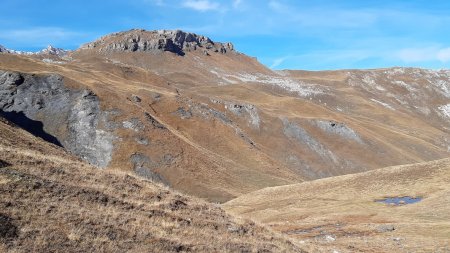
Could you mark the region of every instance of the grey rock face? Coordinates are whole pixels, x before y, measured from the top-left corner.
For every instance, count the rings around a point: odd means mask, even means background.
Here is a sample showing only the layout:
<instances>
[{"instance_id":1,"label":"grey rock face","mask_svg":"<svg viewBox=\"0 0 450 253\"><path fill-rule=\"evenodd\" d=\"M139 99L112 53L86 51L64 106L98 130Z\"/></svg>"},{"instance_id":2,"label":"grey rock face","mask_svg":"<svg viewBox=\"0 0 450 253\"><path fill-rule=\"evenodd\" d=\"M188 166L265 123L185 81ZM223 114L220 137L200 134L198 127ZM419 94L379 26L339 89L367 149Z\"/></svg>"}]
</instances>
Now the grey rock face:
<instances>
[{"instance_id":1,"label":"grey rock face","mask_svg":"<svg viewBox=\"0 0 450 253\"><path fill-rule=\"evenodd\" d=\"M322 159L330 162L333 164L337 164L338 160L332 152L319 142L313 137L304 129L298 125L294 123L290 122L286 118L282 119L284 127L283 131L285 135L289 138L297 141L301 144L305 145L310 149L318 154Z\"/></svg>"},{"instance_id":2,"label":"grey rock face","mask_svg":"<svg viewBox=\"0 0 450 253\"><path fill-rule=\"evenodd\" d=\"M135 140L137 143L142 145L146 146L150 144L150 142L147 138L143 137L136 137Z\"/></svg>"},{"instance_id":3,"label":"grey rock face","mask_svg":"<svg viewBox=\"0 0 450 253\"><path fill-rule=\"evenodd\" d=\"M189 108L188 110L187 108L187 110L183 107L179 107L175 113L181 117L183 119L189 119L192 117L192 113Z\"/></svg>"},{"instance_id":4,"label":"grey rock face","mask_svg":"<svg viewBox=\"0 0 450 253\"><path fill-rule=\"evenodd\" d=\"M44 49L36 53L39 54L45 54L54 55L62 57L67 55L69 51L60 48L56 48L51 45L48 45L47 48Z\"/></svg>"},{"instance_id":5,"label":"grey rock face","mask_svg":"<svg viewBox=\"0 0 450 253\"><path fill-rule=\"evenodd\" d=\"M395 230L395 227L393 225L389 225L389 224L387 225L380 225L377 229L377 231L382 233L386 232L390 232Z\"/></svg>"},{"instance_id":6,"label":"grey rock face","mask_svg":"<svg viewBox=\"0 0 450 253\"><path fill-rule=\"evenodd\" d=\"M211 118L217 119L221 121L223 123L228 125L232 125L232 121L228 116L227 118L226 114L213 108L211 108L206 104L201 104L197 105L194 105L192 109L195 113L200 115L200 116L208 119Z\"/></svg>"},{"instance_id":7,"label":"grey rock face","mask_svg":"<svg viewBox=\"0 0 450 253\"><path fill-rule=\"evenodd\" d=\"M236 135L249 144L255 147L256 143L240 128L224 113L211 107L207 104L203 103L198 104L194 103L190 100L185 101L189 104L189 109L185 110L184 108L180 108L174 113L183 118L199 117L208 120L218 120L224 124L230 127L235 131Z\"/></svg>"},{"instance_id":8,"label":"grey rock face","mask_svg":"<svg viewBox=\"0 0 450 253\"><path fill-rule=\"evenodd\" d=\"M134 30L124 32L116 33L103 37L96 41L83 45L80 49L98 49L103 52L107 52L114 51L118 52L122 51L135 52L144 52L167 51L182 55L186 52L196 50L200 48L209 54L209 51L213 52L226 53L234 50L232 43L215 43L207 37L191 33L184 32L179 30L160 30L156 31Z\"/></svg>"},{"instance_id":9,"label":"grey rock face","mask_svg":"<svg viewBox=\"0 0 450 253\"><path fill-rule=\"evenodd\" d=\"M347 140L352 140L362 144L363 142L359 135L352 129L343 123L341 123L334 121L318 120L314 122L319 128L325 132L330 134L337 135Z\"/></svg>"},{"instance_id":10,"label":"grey rock face","mask_svg":"<svg viewBox=\"0 0 450 253\"><path fill-rule=\"evenodd\" d=\"M101 123L106 125L107 119L107 113L101 112L98 97L90 91L84 89L80 90L70 89L64 86L63 78L58 75L37 75L6 71L0 71L0 115L15 123L36 135L63 147L90 163L100 167L106 167L110 161L113 148L114 135L110 132L99 127Z\"/></svg>"},{"instance_id":11,"label":"grey rock face","mask_svg":"<svg viewBox=\"0 0 450 253\"><path fill-rule=\"evenodd\" d=\"M260 119L259 117L257 108L253 105L249 104L239 104L228 102L225 103L225 108L226 108L234 114L238 116L242 116L247 117L250 119L248 121L250 126L254 128L259 129L260 125Z\"/></svg>"},{"instance_id":12,"label":"grey rock face","mask_svg":"<svg viewBox=\"0 0 450 253\"><path fill-rule=\"evenodd\" d=\"M132 101L134 101L136 103L140 103L142 101L140 97L136 95L132 95Z\"/></svg>"},{"instance_id":13,"label":"grey rock face","mask_svg":"<svg viewBox=\"0 0 450 253\"><path fill-rule=\"evenodd\" d=\"M144 124L137 118L130 118L132 119L123 122L123 127L128 129L135 130L133 131L138 132L144 130L145 128Z\"/></svg>"},{"instance_id":14,"label":"grey rock face","mask_svg":"<svg viewBox=\"0 0 450 253\"><path fill-rule=\"evenodd\" d=\"M158 163L153 161L147 156L143 154L139 153L138 153L131 155L130 160L133 165L134 170L136 174L147 179L167 184L160 175L153 172L153 168L154 170L158 165Z\"/></svg>"}]
</instances>

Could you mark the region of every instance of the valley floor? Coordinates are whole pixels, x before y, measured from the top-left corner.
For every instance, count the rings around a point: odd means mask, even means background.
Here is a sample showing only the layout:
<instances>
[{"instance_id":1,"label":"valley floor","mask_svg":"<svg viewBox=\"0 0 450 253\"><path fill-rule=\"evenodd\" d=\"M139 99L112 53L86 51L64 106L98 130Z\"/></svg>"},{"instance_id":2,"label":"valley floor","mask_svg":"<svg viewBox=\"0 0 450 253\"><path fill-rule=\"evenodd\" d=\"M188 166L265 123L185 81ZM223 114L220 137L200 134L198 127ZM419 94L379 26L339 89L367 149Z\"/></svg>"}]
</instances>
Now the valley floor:
<instances>
[{"instance_id":1,"label":"valley floor","mask_svg":"<svg viewBox=\"0 0 450 253\"><path fill-rule=\"evenodd\" d=\"M384 168L368 172L317 180L293 185L268 188L257 191L227 202L224 206L229 212L245 217L250 217L279 231L302 243L313 252L392 252L450 252L450 178L450 158L431 162ZM416 203L400 202L396 205L382 202L385 198L410 196Z\"/></svg>"}]
</instances>

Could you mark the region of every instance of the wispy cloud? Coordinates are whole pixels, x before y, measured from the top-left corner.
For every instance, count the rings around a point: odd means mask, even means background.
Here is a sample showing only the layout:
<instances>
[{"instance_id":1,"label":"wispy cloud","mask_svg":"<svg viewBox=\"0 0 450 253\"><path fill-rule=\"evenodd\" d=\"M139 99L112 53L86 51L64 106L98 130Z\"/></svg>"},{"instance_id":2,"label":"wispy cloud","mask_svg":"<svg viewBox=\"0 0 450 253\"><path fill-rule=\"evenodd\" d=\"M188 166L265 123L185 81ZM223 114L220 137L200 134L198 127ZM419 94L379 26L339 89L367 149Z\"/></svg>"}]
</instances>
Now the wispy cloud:
<instances>
[{"instance_id":1,"label":"wispy cloud","mask_svg":"<svg viewBox=\"0 0 450 253\"><path fill-rule=\"evenodd\" d=\"M285 61L289 58L289 56L285 56L283 57L277 58L272 61L274 62L270 65L270 69L271 67L272 69L277 67L279 66Z\"/></svg>"},{"instance_id":2,"label":"wispy cloud","mask_svg":"<svg viewBox=\"0 0 450 253\"><path fill-rule=\"evenodd\" d=\"M164 6L165 3L164 0L152 0L154 4L155 4L159 6Z\"/></svg>"},{"instance_id":3,"label":"wispy cloud","mask_svg":"<svg viewBox=\"0 0 450 253\"><path fill-rule=\"evenodd\" d=\"M422 48L407 48L399 50L394 56L398 57L402 61L406 63L414 63L430 61L438 61L442 63L446 63L450 62L450 47L444 48L446 47L426 47Z\"/></svg>"},{"instance_id":4,"label":"wispy cloud","mask_svg":"<svg viewBox=\"0 0 450 253\"><path fill-rule=\"evenodd\" d=\"M234 9L239 8L239 7L243 1L241 0L233 0L232 5Z\"/></svg>"},{"instance_id":5,"label":"wispy cloud","mask_svg":"<svg viewBox=\"0 0 450 253\"><path fill-rule=\"evenodd\" d=\"M182 5L187 8L189 8L198 11L203 11L201 12L212 10L216 10L218 9L220 5L216 2L212 2L208 0L185 0Z\"/></svg>"},{"instance_id":6,"label":"wispy cloud","mask_svg":"<svg viewBox=\"0 0 450 253\"><path fill-rule=\"evenodd\" d=\"M450 60L450 48L443 48L442 50L441 48L437 54L437 59L442 62L445 63L449 62Z\"/></svg>"},{"instance_id":7,"label":"wispy cloud","mask_svg":"<svg viewBox=\"0 0 450 253\"><path fill-rule=\"evenodd\" d=\"M73 43L75 39L79 41L77 44L86 37L88 36L88 34L69 30L63 28L55 27L32 27L34 28L0 30L0 40L6 42L12 47L20 47L24 45L31 47L43 47L49 44L53 44L53 45L61 43L67 44L68 42Z\"/></svg>"},{"instance_id":8,"label":"wispy cloud","mask_svg":"<svg viewBox=\"0 0 450 253\"><path fill-rule=\"evenodd\" d=\"M270 8L275 11L280 12L285 12L289 11L289 7L287 5L280 3L282 2L272 0L271 2L270 0L268 4L269 8Z\"/></svg>"}]
</instances>

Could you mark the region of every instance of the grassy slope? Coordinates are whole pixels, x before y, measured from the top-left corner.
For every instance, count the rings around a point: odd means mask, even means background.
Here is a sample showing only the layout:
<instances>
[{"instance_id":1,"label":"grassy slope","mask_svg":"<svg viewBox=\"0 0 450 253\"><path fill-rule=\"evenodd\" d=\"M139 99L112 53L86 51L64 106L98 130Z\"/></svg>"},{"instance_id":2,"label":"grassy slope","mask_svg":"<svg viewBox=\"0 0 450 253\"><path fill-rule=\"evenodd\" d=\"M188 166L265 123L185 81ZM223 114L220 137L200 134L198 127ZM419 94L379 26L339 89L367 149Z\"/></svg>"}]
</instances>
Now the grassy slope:
<instances>
[{"instance_id":1,"label":"grassy slope","mask_svg":"<svg viewBox=\"0 0 450 253\"><path fill-rule=\"evenodd\" d=\"M95 251L118 252L163 252L198 251L202 252L227 251L294 251L301 252L299 248L286 239L266 229L251 222L235 219L226 213L217 205L183 195L151 182L139 179L127 173L109 170L101 171L83 163L60 149L32 136L26 132L0 121L0 251L19 252L90 252Z\"/></svg>"},{"instance_id":2,"label":"grassy slope","mask_svg":"<svg viewBox=\"0 0 450 253\"><path fill-rule=\"evenodd\" d=\"M157 161L163 161L166 154L177 159L171 164L161 162L154 168L174 189L215 202L224 202L241 195L267 187L299 183L305 180L361 172L382 167L441 159L448 156L449 137L446 119L431 111L428 117L413 106L425 103L431 108L448 103L448 99L422 87L432 87L426 82L415 85L416 94L400 89L379 70L373 80L383 91L363 83L365 73L371 78L373 71L350 71L358 77L356 84L350 85L348 71L287 73L292 78L324 89L324 94L301 98L295 93L290 93L261 83L247 82L231 77L244 73L273 76L272 72L249 57L231 54L205 56L200 52L191 52L182 57L171 54L118 53L104 56L90 51L73 53L74 60L63 64L49 64L31 57L7 55L0 55L0 68L29 73L57 73L64 76L65 84L72 87L82 87L91 89L99 96L103 110L118 110L123 113L113 119L120 127L125 121L135 118L146 124L144 132L119 127L114 133L122 140L115 143L115 150L110 167L132 172L133 167L130 157L138 152ZM354 131L361 139L361 143L316 126L317 121L343 123ZM232 112L226 102L244 105L254 105L259 121L257 128L251 124L252 118L245 112L238 115ZM318 145L308 145L308 137L300 134L286 134L285 121L306 131ZM145 112L149 113L168 129L153 129L144 116ZM223 80L215 75L214 71L234 80L234 84L222 85ZM181 108L192 111L193 117L183 119L177 111ZM390 103L396 110L391 110L371 100L372 98ZM408 83L415 72L406 72L398 78ZM207 111L219 112L232 123L227 123ZM146 138L154 144L144 145L136 142L136 138ZM134 93L143 100L139 103L133 102L131 98ZM255 145L250 144L240 133L245 134ZM398 96L405 104L391 100ZM418 94L428 94L425 98Z\"/></svg>"},{"instance_id":3,"label":"grassy slope","mask_svg":"<svg viewBox=\"0 0 450 253\"><path fill-rule=\"evenodd\" d=\"M195 118L184 120L174 113L181 107L188 108L177 93L174 85L167 85L163 78L148 71L133 67L128 69L132 73L124 74L121 66L103 63L103 60L93 59L89 61L75 61L69 64L61 65L46 64L33 58L0 54L0 69L39 74L50 73L57 73L65 77L65 85L72 87L79 87L92 89L100 98L102 109L107 110L116 109L125 112L113 119L121 125L123 121L133 118L137 118L146 123L144 112L148 112L167 128L166 130L154 129L147 124L145 131L136 132L121 128L115 131L122 141L115 143L113 159L109 167L131 172L130 155L137 153L141 153L160 161L167 153L177 158L177 162L171 165L162 165L155 169L173 188L189 194L217 202L224 202L242 194L270 186L296 183L302 181L302 177L242 140L235 130L221 123L220 120ZM135 141L136 137L144 137L159 145L140 145ZM138 94L143 101L138 105L130 101L131 94ZM151 97L158 93L162 98L156 101ZM203 98L195 103L210 101ZM174 62L172 58L166 62ZM188 99L186 94L182 99Z\"/></svg>"},{"instance_id":4,"label":"grassy slope","mask_svg":"<svg viewBox=\"0 0 450 253\"><path fill-rule=\"evenodd\" d=\"M0 68L29 73L58 73L64 76L65 84L72 87L85 87L93 90L100 97L102 109L123 111L113 120L119 125L135 117L146 123L144 112L148 112L165 126L166 130L154 129L147 125L144 132L121 128L115 131L122 141L115 143L115 151L109 167L132 171L131 154L141 153L156 161L163 160L167 153L178 160L170 165L162 164L155 169L174 189L213 201L222 202L266 187L291 184L321 177L355 173L382 167L440 159L448 155L445 129L423 115L408 114L406 109L390 110L369 100L372 96L383 101L384 93L371 93L356 87L350 88L346 81L346 75L339 72L328 73L302 74L300 81L308 83L319 83L320 87L328 89L330 94L302 99L296 94L289 94L265 85L244 82L231 85L218 85L220 79L211 73L211 69L234 75L244 72L270 75L269 71L249 58L242 55L213 55L207 57L198 52L190 53L183 57L165 54L155 56L151 54L115 54L107 56L124 63L114 63L103 56L90 52L87 56L79 55L66 64L48 64L30 57L1 55ZM359 143L329 132L323 131L314 125L315 120L342 122L354 130L364 142ZM223 105L212 100L255 105L260 122L259 127L252 127L247 114L235 115ZM283 119L306 130L311 137L324 147L318 151L307 146L304 136L293 138L285 135ZM225 115L233 123L225 124L217 117L204 115L205 111L193 112L194 116L185 120L176 113L179 108L187 110L192 106L212 109ZM143 137L163 145L141 145L134 140L138 137ZM256 145L250 145L233 127L239 127ZM139 105L131 101L132 94L138 94L142 100ZM391 85L383 84L386 89L396 94ZM329 159L331 154L338 159L337 163ZM153 97L157 93L162 97L156 101ZM345 109L338 112L337 107ZM411 105L418 101L410 101Z\"/></svg>"},{"instance_id":5,"label":"grassy slope","mask_svg":"<svg viewBox=\"0 0 450 253\"><path fill-rule=\"evenodd\" d=\"M340 252L391 252L395 251L406 252L448 252L450 248L450 185L450 158L431 162L385 168L363 173L329 178L287 186L269 188L245 195L228 202L224 206L226 210L244 217L251 217L289 235L294 238L300 239L309 244L312 251L316 251L319 244L326 250L332 250L336 249ZM421 202L402 206L390 206L374 201L387 197L395 196L419 196L424 198ZM395 227L395 231L384 231L387 225Z\"/></svg>"}]
</instances>

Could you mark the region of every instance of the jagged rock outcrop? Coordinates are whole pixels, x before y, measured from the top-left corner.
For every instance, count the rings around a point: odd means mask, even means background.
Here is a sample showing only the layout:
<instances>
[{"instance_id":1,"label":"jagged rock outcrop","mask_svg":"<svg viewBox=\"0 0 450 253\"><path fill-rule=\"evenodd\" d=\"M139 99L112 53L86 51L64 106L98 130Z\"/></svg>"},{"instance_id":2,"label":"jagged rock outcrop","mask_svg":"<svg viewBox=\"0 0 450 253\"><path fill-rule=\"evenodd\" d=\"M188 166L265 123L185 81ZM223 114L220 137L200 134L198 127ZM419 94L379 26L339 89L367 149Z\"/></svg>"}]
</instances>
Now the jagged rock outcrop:
<instances>
[{"instance_id":1,"label":"jagged rock outcrop","mask_svg":"<svg viewBox=\"0 0 450 253\"><path fill-rule=\"evenodd\" d=\"M66 54L70 51L59 48L53 47L52 45L48 45L47 48L44 49L38 52L38 54L44 54L55 55L61 57L68 55Z\"/></svg>"},{"instance_id":2,"label":"jagged rock outcrop","mask_svg":"<svg viewBox=\"0 0 450 253\"><path fill-rule=\"evenodd\" d=\"M178 30L164 30L150 31L133 29L133 30L111 34L103 37L93 42L84 45L79 49L96 49L102 52L115 52L119 51L138 52L158 52L167 51L182 55L187 52L199 49L204 50L205 54L210 54L207 52L225 53L234 51L234 46L230 43L222 43L214 42L207 37Z\"/></svg>"},{"instance_id":3,"label":"jagged rock outcrop","mask_svg":"<svg viewBox=\"0 0 450 253\"><path fill-rule=\"evenodd\" d=\"M111 159L114 136L110 131L100 128L99 125L106 125L107 113L100 110L99 98L88 89L70 89L65 86L62 77L54 74L46 75L29 74L7 71L0 71L0 115L15 123L33 134L53 143L64 147L68 150L87 161L100 167L106 167Z\"/></svg>"}]
</instances>

